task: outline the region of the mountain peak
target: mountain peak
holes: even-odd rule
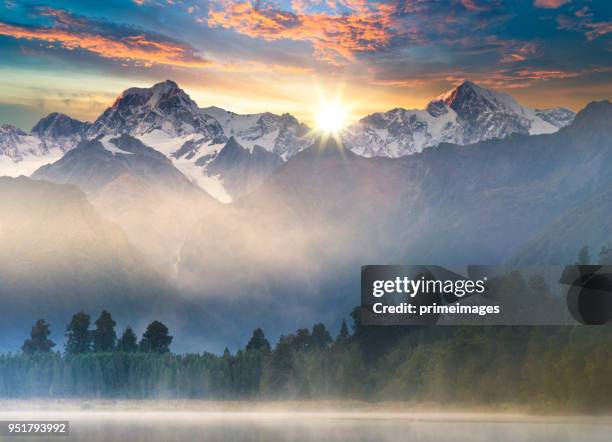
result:
[[[50,137],[54,138],[59,137],[68,137],[81,134],[86,128],[88,124],[75,119],[63,113],[53,112],[45,117],[41,118],[32,129],[31,133],[35,134],[41,137]]]
[[[521,105],[516,102],[513,97],[505,93],[491,90],[480,86],[468,80],[464,80],[459,84],[449,91],[437,97],[429,103],[428,108],[438,106],[443,103],[456,112],[459,117],[465,120],[475,120],[481,117],[492,112],[500,112],[510,114],[522,115],[524,111]]]
[[[20,129],[17,127],[11,124],[0,124],[0,134],[8,134],[8,133],[21,135],[25,135],[25,132]]]
[[[485,90],[471,81],[467,80],[463,80],[458,84],[450,90],[440,95],[432,100],[431,103],[442,102],[446,104],[450,107],[453,102],[457,100],[458,97],[463,96],[470,93],[478,94]]]
[[[586,107],[579,111],[576,115],[572,125],[570,127],[574,129],[578,129],[583,127],[587,127],[591,128],[600,127],[605,129],[609,128],[612,122],[612,103],[608,100],[602,100],[600,101],[595,101],[588,103]]]
[[[167,80],[157,83],[148,88],[133,87],[127,89],[117,98],[112,107],[120,107],[126,105],[132,106],[146,104],[151,107],[155,107],[165,100],[178,96],[187,104],[192,107],[197,108],[195,103],[173,80]]]
[[[179,87],[177,83],[172,80],[168,79],[164,81],[157,83],[153,86],[153,89],[164,89],[168,90],[175,89],[179,89]]]
[[[100,135],[118,135],[125,133],[135,136],[147,134],[157,130],[164,132],[172,137],[197,133],[203,135],[206,140],[211,140],[223,134],[223,130],[217,122],[201,113],[196,103],[173,81],[167,80],[146,88],[131,88],[124,91],[117,99],[94,123],[88,133],[90,139]]]

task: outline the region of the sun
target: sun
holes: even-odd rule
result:
[[[347,124],[348,122],[349,109],[338,100],[332,101],[321,101],[319,109],[315,116],[315,129],[320,132],[330,135],[338,135]]]

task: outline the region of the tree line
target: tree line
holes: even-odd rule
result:
[[[340,325],[338,333],[334,338],[322,322],[281,336],[273,346],[261,328],[255,329],[245,346],[232,353],[227,349],[220,355],[209,353],[174,354],[169,351],[172,338],[167,327],[157,320],[150,323],[139,342],[129,326],[118,339],[115,332],[116,324],[109,312],[102,312],[91,330],[90,317],[82,311],[74,315],[67,327],[64,353],[54,352],[48,324],[42,319],[36,322],[20,353],[0,355],[0,397],[11,398],[45,397],[142,398],[185,398],[214,400],[239,399],[308,399],[401,400],[435,404],[520,406],[537,410],[607,412],[612,411],[612,323],[601,326],[369,326],[360,322],[360,311],[358,307]],[[519,275],[513,275],[508,293],[529,292],[531,296],[544,296],[549,291],[544,280],[526,281]],[[577,264],[588,264],[590,260],[588,249],[582,248]],[[612,257],[612,249],[604,249]]]
[[[65,355],[74,355],[92,352],[96,353],[117,352],[131,353],[139,351],[156,353],[160,354],[169,352],[173,338],[169,333],[168,327],[160,321],[152,321],[147,328],[139,342],[133,330],[129,325],[124,331],[122,335],[118,340],[115,329],[116,325],[110,312],[103,310],[94,324],[95,328],[90,331],[91,321],[90,315],[82,311],[74,314],[66,329]],[[30,338],[26,339],[20,350],[25,354],[50,353],[57,344],[50,339],[51,332],[50,325],[43,319],[38,319],[31,330]]]
[[[95,352],[95,337],[90,351],[76,353],[44,351],[0,355],[0,397],[11,398],[46,397],[129,398],[184,398],[214,400],[263,399],[301,399],[404,400],[420,403],[484,406],[495,405],[527,407],[539,410],[558,410],[612,411],[612,326],[466,326],[398,326],[382,327],[361,325],[357,308],[350,316],[351,327],[343,320],[338,335],[333,338],[323,323],[283,335],[273,347],[262,329],[255,329],[245,347],[233,353],[226,349],[221,355],[206,352],[181,355],[147,350],[124,351],[117,345],[113,351]]]

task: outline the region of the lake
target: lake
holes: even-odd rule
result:
[[[111,409],[93,410],[79,410],[69,409],[65,411],[45,409],[27,412],[0,411],[0,420],[66,420],[70,422],[70,437],[6,437],[1,440],[102,441],[145,441],[149,442],[218,441],[295,441],[403,441],[436,442],[524,441],[537,442],[609,442],[612,432],[612,422],[609,418],[561,417],[538,417],[510,414],[440,413],[377,411],[282,411],[278,410],[264,411],[168,411],[158,410],[150,411],[129,409],[121,411]]]

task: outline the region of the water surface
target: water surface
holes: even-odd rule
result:
[[[28,413],[0,412],[0,420],[70,420],[70,437],[8,437],[3,440],[65,441],[145,441],[149,442],[218,441],[292,441],[296,442],[317,441],[401,441],[436,442],[525,442],[609,442],[612,434],[612,424],[609,419],[597,418],[543,418],[514,415],[501,415],[414,413],[372,412],[292,412],[270,411],[262,412],[234,411],[76,411],[40,411]]]

